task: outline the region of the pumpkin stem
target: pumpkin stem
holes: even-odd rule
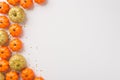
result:
[[[12,15],[17,16],[17,14],[15,13]]]
[[[13,45],[16,46],[16,44]]]
[[[25,3],[28,1],[24,0]]]
[[[2,64],[0,64],[0,67],[2,67]]]
[[[12,76],[9,78],[12,79]]]

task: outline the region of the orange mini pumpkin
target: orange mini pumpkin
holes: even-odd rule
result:
[[[0,47],[0,58],[5,59],[6,59],[10,58],[11,54],[11,53],[8,47],[4,46]]]
[[[5,14],[7,14],[10,8],[9,5],[5,2],[0,2],[0,13]]]
[[[33,5],[33,0],[20,0],[20,4],[23,8],[28,9],[32,7]]]
[[[33,80],[35,75],[34,74],[33,70],[29,68],[26,68],[22,70],[21,74],[22,80]]]
[[[46,0],[33,0],[38,4],[45,4]]]
[[[6,60],[0,60],[0,72],[4,72],[8,71],[9,67],[9,62]]]
[[[34,80],[44,80],[44,78],[42,77],[35,77]]]
[[[7,0],[8,3],[14,6],[18,5],[20,1],[21,0]]]
[[[10,41],[9,46],[12,51],[18,51],[22,48],[22,44],[21,40],[18,39],[14,39]]]
[[[18,80],[19,78],[18,73],[14,71],[9,71],[11,72],[6,73],[6,80]]]
[[[0,16],[0,28],[5,28],[9,27],[10,24],[9,19],[5,16]]]
[[[18,24],[12,24],[9,29],[10,34],[14,37],[17,37],[21,35],[22,31],[22,27]]]

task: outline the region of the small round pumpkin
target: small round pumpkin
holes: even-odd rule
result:
[[[16,39],[11,40],[9,44],[10,49],[13,51],[17,51],[21,50],[22,46],[22,41],[21,40],[16,38]]]
[[[4,46],[1,46],[0,49],[0,58],[5,59],[9,59],[11,55],[11,53],[8,47]]]
[[[26,68],[22,70],[21,74],[22,80],[33,80],[35,75],[34,74],[33,70],[29,68]]]
[[[24,68],[26,67],[26,62],[25,58],[21,55],[20,54],[16,54],[14,55],[10,58],[9,63],[11,69],[16,71],[20,71]]]
[[[44,80],[44,78],[42,77],[35,77],[34,80]]]
[[[0,16],[0,28],[8,28],[10,24],[9,19],[5,16]]]
[[[9,36],[8,38],[8,33],[4,30],[0,30],[0,46],[4,45],[8,42]]]
[[[6,60],[0,60],[0,72],[5,72],[9,70],[9,62]]]
[[[16,23],[20,23],[24,21],[25,19],[25,14],[24,10],[20,7],[16,6],[12,8],[9,10],[9,11],[8,15],[11,21]]]
[[[21,35],[22,31],[22,27],[18,24],[13,24],[9,27],[9,31],[10,33],[13,37],[17,37]]]
[[[14,6],[18,5],[20,1],[21,0],[7,0],[8,3]]]
[[[0,72],[0,80],[5,80],[5,76],[3,75],[4,74]]]
[[[5,14],[7,14],[10,8],[9,5],[5,2],[0,2],[0,13]]]
[[[18,73],[14,71],[9,71],[11,72],[6,73],[6,80],[19,80],[19,78]]]
[[[32,8],[33,4],[33,0],[20,0],[20,4],[23,8],[28,9]]]

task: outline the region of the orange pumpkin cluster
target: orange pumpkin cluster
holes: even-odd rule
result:
[[[23,48],[23,44],[21,40],[18,38],[21,36],[22,32],[23,32],[22,27],[19,23],[12,23],[11,25],[11,22],[7,16],[6,16],[8,13],[11,7],[9,6],[12,5],[12,7],[17,6],[19,5],[25,9],[29,9],[33,7],[34,2],[38,4],[42,5],[46,3],[46,0],[33,0],[35,1],[31,0],[7,0],[7,2],[0,2],[0,13],[4,15],[1,15],[0,18],[0,29],[6,30],[7,33],[11,34],[9,35],[12,36],[13,39],[9,38],[9,40],[7,44],[1,45],[0,46],[0,73],[3,73],[5,77],[5,80],[19,80],[20,76],[22,79],[23,80],[44,80],[44,78],[42,77],[36,77],[33,70],[32,69],[27,67],[22,70],[18,72],[16,71],[12,71],[14,70],[10,69],[9,62],[10,57],[11,57],[13,52],[18,52]],[[8,32],[7,31],[8,29]]]

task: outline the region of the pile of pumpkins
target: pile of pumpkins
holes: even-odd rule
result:
[[[23,23],[25,21],[26,15],[24,11],[24,9],[31,9],[33,7],[34,3],[34,2],[40,5],[44,5],[46,2],[46,0],[14,0],[8,0],[0,2],[0,34],[0,80],[21,80],[19,79],[26,80],[43,80],[45,79],[41,76],[35,76],[35,74],[33,70],[31,68],[27,67],[27,63],[24,56],[23,56],[19,53],[22,49],[23,47],[23,43],[20,39],[20,37],[23,31],[22,24],[20,23]],[[12,54],[13,53],[15,54]]]

